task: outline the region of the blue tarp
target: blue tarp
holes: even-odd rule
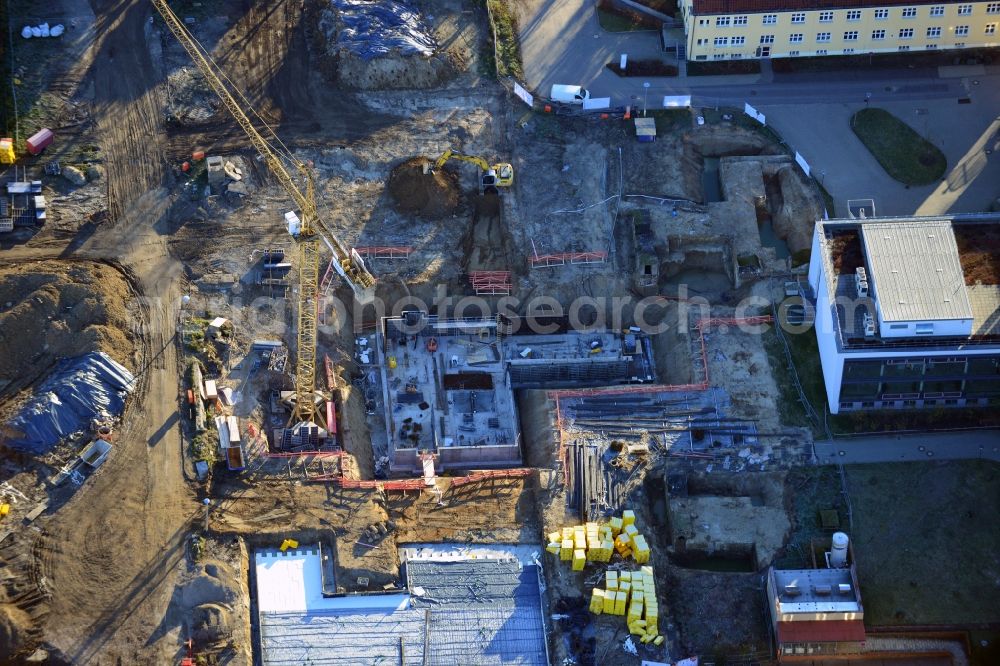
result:
[[[418,12],[407,3],[396,0],[331,0],[332,6],[338,11],[342,24],[337,36],[337,46],[346,49],[366,61],[395,52],[405,55],[432,55],[437,46],[431,32],[421,19]]]
[[[36,393],[7,425],[12,436],[4,443],[17,450],[36,454],[46,452],[66,436],[86,428],[94,417],[117,416],[122,412],[126,395],[134,390],[135,379],[131,372],[102,352],[93,352],[83,356],[66,360],[39,387]]]

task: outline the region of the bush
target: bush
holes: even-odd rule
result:
[[[599,0],[597,4],[598,21],[603,29],[610,32],[621,32],[643,30],[659,30],[662,25],[660,21],[646,14],[639,12],[618,7],[612,0]]]
[[[672,77],[677,76],[678,72],[677,67],[655,59],[650,59],[646,60],[629,60],[625,70],[621,70],[618,62],[608,63],[606,67],[617,75],[624,77]]]
[[[729,60],[705,62],[699,61],[688,62],[687,67],[687,74],[690,76],[700,76],[746,74],[760,73],[761,69],[759,60],[741,60]]]
[[[519,78],[523,78],[523,68],[516,20],[506,0],[487,0],[487,6],[494,23],[496,43],[496,70],[498,75]]]

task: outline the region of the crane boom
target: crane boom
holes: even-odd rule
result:
[[[218,76],[212,63],[165,0],[150,0],[175,37],[185,49],[213,91],[245,133],[302,214],[298,234],[298,301],[296,375],[296,398],[292,413],[292,422],[313,422],[321,418],[315,404],[315,387],[317,332],[317,315],[320,259],[319,239],[323,240],[333,255],[332,266],[352,289],[359,302],[368,303],[374,299],[374,279],[357,253],[343,245],[317,212],[312,176],[306,164],[296,161],[296,166],[306,180],[306,193],[302,192],[284,165],[281,157],[272,145],[256,128],[228,87]]]

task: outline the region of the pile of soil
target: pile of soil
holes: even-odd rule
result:
[[[1000,284],[1000,230],[984,225],[959,224],[954,226],[955,237],[966,285],[973,286],[979,283],[990,285]]]
[[[454,214],[460,201],[460,191],[456,174],[440,169],[433,173],[424,173],[424,167],[432,162],[424,157],[417,157],[404,162],[393,169],[388,180],[388,190],[398,211],[409,214],[415,214],[426,220],[437,220]]]
[[[31,618],[26,612],[11,604],[0,604],[0,663],[11,663],[15,657],[30,650],[31,636],[34,624]]]
[[[20,389],[43,377],[59,359],[75,357],[91,351],[103,351],[128,368],[134,371],[131,316],[128,309],[132,293],[123,275],[113,267],[99,263],[50,261],[10,265],[0,268],[0,347],[6,351],[0,357],[0,390]]]

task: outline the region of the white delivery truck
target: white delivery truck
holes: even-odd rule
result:
[[[591,98],[589,91],[578,85],[553,84],[550,93],[550,99],[555,102],[567,104],[582,105]]]

